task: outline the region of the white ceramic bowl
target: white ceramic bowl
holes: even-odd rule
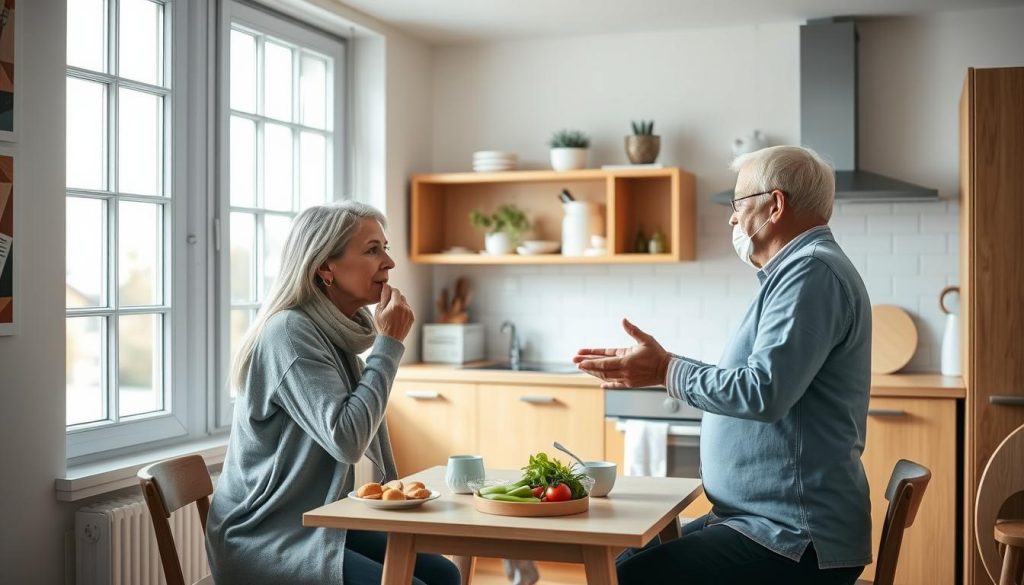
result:
[[[538,254],[553,253],[557,251],[560,246],[560,242],[549,240],[526,240],[521,243],[521,247],[525,249],[527,253]]]

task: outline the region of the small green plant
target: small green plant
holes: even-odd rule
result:
[[[634,135],[643,136],[648,136],[653,135],[654,120],[648,121],[640,120],[631,122]]]
[[[530,228],[530,223],[525,214],[514,205],[503,205],[491,214],[486,214],[474,209],[470,214],[470,221],[474,227],[485,230],[490,233],[503,232],[508,233],[514,240],[518,240],[521,233]]]
[[[584,133],[580,131],[564,129],[555,132],[549,142],[550,148],[588,148],[590,143],[590,138]]]

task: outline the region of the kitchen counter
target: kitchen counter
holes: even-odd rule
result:
[[[488,384],[546,385],[550,386],[599,388],[599,381],[590,375],[579,373],[562,374],[556,373],[469,369],[465,367],[490,363],[485,361],[468,364],[464,366],[445,364],[409,364],[400,366],[396,379],[400,381],[480,383]],[[961,399],[965,397],[965,387],[961,377],[922,373],[872,375],[871,395],[877,397],[936,398],[952,398]]]

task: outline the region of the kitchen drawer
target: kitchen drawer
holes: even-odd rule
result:
[[[435,465],[446,465],[449,454],[473,454],[477,453],[476,394],[476,385],[438,382],[396,382],[390,395],[387,416],[390,435],[399,475],[404,476]]]

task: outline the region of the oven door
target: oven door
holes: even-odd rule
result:
[[[669,424],[666,455],[667,459],[667,475],[671,477],[700,478],[700,463],[699,450],[700,428],[701,422],[697,420],[676,420],[664,419],[651,422],[664,422]],[[608,418],[608,420],[615,423],[615,430],[623,435],[623,443],[624,445],[625,424],[626,418]]]

